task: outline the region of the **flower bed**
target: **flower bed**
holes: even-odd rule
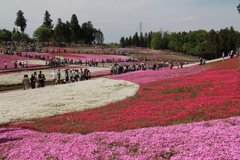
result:
[[[18,56],[17,56],[2,54],[0,52],[0,57],[1,59],[0,64],[0,68],[1,70],[4,64],[4,61],[8,62],[7,63],[8,69],[10,68],[14,68],[14,64],[13,62],[17,60],[18,62],[24,60],[24,61],[28,61],[28,66],[31,67],[38,66],[42,66],[42,64],[41,60],[35,60],[34,62],[30,62],[34,60],[27,57],[21,56],[22,57]]]
[[[181,69],[174,69],[170,70],[169,68],[162,69],[154,71],[153,70],[141,71],[131,72],[124,74],[109,77],[107,78],[113,79],[124,80],[129,81],[140,84],[145,83],[147,83],[162,80],[178,77],[187,75],[192,74],[199,73],[206,70],[210,68],[212,66],[200,66],[202,67],[196,66],[191,66],[193,67],[189,67]]]
[[[99,159],[127,159],[131,160],[138,159],[142,160],[151,159],[169,159],[173,160],[186,159],[240,159],[240,117],[231,117],[233,118],[205,121],[196,123],[182,124],[165,127],[155,127],[124,131],[125,132],[97,132],[86,135],[76,134],[70,134],[52,133],[50,134],[38,132],[25,129],[11,128],[0,128],[0,159],[67,159],[77,160],[80,159],[92,160]]]
[[[68,112],[84,110],[100,107],[109,103],[113,103],[132,96],[138,91],[139,87],[138,85],[130,82],[118,80],[112,80],[104,78],[97,79],[84,81],[61,85],[57,85],[49,87],[31,89],[23,91],[23,90],[5,93],[1,93],[0,116],[0,123],[9,122],[16,122],[40,118],[55,116],[64,113]],[[110,95],[114,92],[114,96]]]
[[[109,104],[103,107],[91,110],[63,114],[62,116],[51,118],[40,119],[34,120],[32,124],[27,123],[11,124],[9,125],[16,127],[26,127],[40,131],[49,132],[82,133],[84,134],[97,131],[124,131],[130,129],[134,129],[146,127],[162,126],[183,123],[222,118],[240,115],[240,107],[239,92],[238,88],[239,84],[239,72],[237,69],[237,60],[233,59],[219,64],[207,71],[195,74],[190,74],[186,71],[187,76],[183,76],[159,81],[140,84],[140,90],[134,97],[120,101],[120,102]],[[149,76],[149,80],[154,77]]]

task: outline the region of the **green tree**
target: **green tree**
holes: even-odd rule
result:
[[[5,31],[1,29],[0,30],[0,41],[5,41],[5,40],[7,37],[7,35]]]
[[[20,27],[21,32],[24,33],[26,26],[27,26],[26,21],[28,21],[24,18],[24,14],[20,9],[17,13],[17,17],[15,21],[15,25],[19,27]]]
[[[155,32],[152,34],[151,47],[152,49],[156,49],[157,50],[161,48],[162,39],[162,35],[163,36],[161,32],[159,31],[160,32]]]
[[[133,37],[132,41],[132,45],[136,47],[139,47],[140,42],[139,37],[137,31]]]
[[[151,48],[152,34],[152,32],[150,32],[148,33],[147,42],[147,48]]]
[[[78,40],[81,40],[81,34],[80,36],[81,29],[76,15],[74,13],[71,18],[70,24],[71,32],[71,38],[72,42],[77,43],[78,43]]]
[[[70,21],[65,21],[67,22],[62,24],[63,36],[64,42],[69,43],[71,43],[71,26],[69,22]]]
[[[12,42],[13,41],[17,41],[17,42],[21,41],[22,38],[20,34],[18,33],[20,32],[14,32],[11,37]]]
[[[33,42],[33,41],[29,36],[28,34],[24,33],[20,36],[22,37],[21,41],[24,42]]]
[[[0,41],[11,41],[11,39],[12,33],[8,30],[4,29],[0,29]]]
[[[140,34],[139,43],[139,45],[140,47],[144,47],[145,43],[142,31]]]
[[[49,17],[51,16],[47,10],[46,9],[44,16],[44,20],[42,26],[43,27],[47,27],[51,29],[53,28],[52,19]]]
[[[94,43],[100,45],[98,44],[103,44],[104,40],[104,36],[100,29],[96,30],[98,29],[94,29],[94,40],[95,38]]]
[[[64,35],[63,37],[64,30],[63,23],[61,19],[62,18],[58,18],[57,24],[56,25],[54,29],[54,37],[55,41],[59,43],[59,42],[63,42],[64,40]]]
[[[33,38],[37,40],[39,42],[49,42],[50,38],[51,38],[52,32],[50,28],[48,27],[40,27],[36,29],[33,34]]]
[[[123,37],[121,37],[120,42],[121,47],[124,47],[122,48],[126,47],[126,45],[125,38]]]
[[[95,39],[94,34],[94,28],[91,22],[92,21],[89,21],[82,24],[83,39],[86,45],[87,44],[92,44],[92,43],[94,40]]]
[[[207,59],[212,59],[217,58],[217,55],[219,51],[219,47],[218,46],[219,40],[218,33],[214,30],[212,28],[212,31],[211,29],[207,35],[207,41],[205,54],[202,56]]]

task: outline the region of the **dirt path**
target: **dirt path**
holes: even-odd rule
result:
[[[22,84],[18,84],[16,85],[0,86],[0,94],[3,93],[5,93],[19,90],[23,90],[23,86]],[[53,82],[49,81],[46,81],[45,83],[45,87],[48,87],[53,86]],[[89,80],[100,78],[106,78],[110,76],[111,75],[106,75],[102,76],[93,77]],[[32,89],[30,85],[29,88],[30,89]],[[72,83],[76,83],[78,82],[74,82]],[[60,84],[58,85],[62,85],[64,84]]]

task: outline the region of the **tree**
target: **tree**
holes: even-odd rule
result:
[[[218,33],[214,30],[212,28],[212,31],[211,29],[207,35],[207,39],[206,50],[204,56],[204,58],[211,59],[217,58],[217,55],[219,51],[218,45],[219,41]]]
[[[28,21],[24,18],[24,14],[20,9],[17,13],[17,17],[15,21],[15,25],[19,27],[20,27],[21,32],[24,33],[26,26],[27,26],[26,21]]]
[[[7,35],[5,31],[4,30],[0,30],[0,41],[5,41],[5,40],[7,37]]]
[[[120,42],[121,47],[124,47],[122,48],[126,47],[126,42],[124,37],[121,37]]]
[[[11,37],[12,42],[13,41],[15,41],[19,42],[20,41],[22,37],[21,36],[19,33],[20,32],[14,32]]]
[[[104,36],[100,29],[96,30],[98,29],[94,29],[94,43],[100,45],[98,44],[103,44],[104,40]]]
[[[33,40],[28,36],[30,35],[24,33],[21,35],[22,37],[21,41],[24,42],[33,42]]]
[[[160,32],[154,32],[152,35],[151,47],[152,49],[156,49],[157,50],[161,48],[162,38],[163,34],[162,36],[162,32],[158,31]]]
[[[78,43],[78,40],[81,40],[80,33],[80,29],[82,28],[80,28],[78,20],[76,15],[74,13],[71,18],[70,24],[71,32],[71,38],[72,42]]]
[[[52,32],[50,28],[48,27],[40,27],[36,29],[33,34],[33,38],[37,40],[39,42],[49,42],[50,38],[51,38]]]
[[[91,22],[92,21],[89,21],[82,24],[83,39],[85,44],[91,44],[94,40],[95,39],[94,34],[94,28]]]
[[[139,37],[137,31],[133,37],[132,41],[132,45],[137,46],[135,47],[139,47],[140,42]]]
[[[56,42],[63,42],[64,40],[64,35],[63,37],[64,30],[63,23],[61,19],[62,18],[58,18],[57,24],[56,25],[54,29],[54,38]]]
[[[69,22],[67,21],[65,21],[67,22],[62,24],[63,36],[64,42],[69,43],[71,43],[71,26]]]
[[[53,28],[52,19],[49,17],[51,16],[47,10],[46,9],[44,16],[44,20],[42,26],[43,27],[47,27],[51,29]]]
[[[12,33],[8,30],[4,29],[0,29],[0,41],[11,41],[11,39]]]

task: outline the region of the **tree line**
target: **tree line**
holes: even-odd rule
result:
[[[24,41],[51,42],[64,43],[87,44],[89,45],[94,44],[102,44],[104,41],[104,36],[100,29],[98,29],[94,28],[92,23],[90,22],[92,21],[85,22],[81,25],[79,25],[78,17],[74,14],[73,14],[70,21],[63,22],[59,17],[55,26],[52,23],[51,14],[47,11],[46,10],[44,16],[43,20],[43,24],[36,29],[33,34],[33,39],[29,38],[29,35],[25,34],[24,32],[27,26],[27,19],[25,19],[24,14],[20,9],[17,13],[17,16],[15,22],[16,27],[20,27],[20,31],[17,30],[19,29],[14,28],[12,32],[8,30],[4,29],[0,29],[0,41]]]
[[[222,29],[219,31],[211,30],[208,32],[204,30],[191,31],[187,32],[174,32],[162,31],[145,33],[145,36],[141,33],[139,37],[137,31],[133,37],[126,37],[128,38],[121,37],[120,42],[121,47],[138,47],[149,48],[158,50],[160,49],[165,50],[169,50],[186,54],[194,56],[202,57],[206,59],[212,59],[221,57],[223,52],[227,55],[231,50],[235,50],[240,47],[240,34],[237,30],[236,32],[233,27]]]

